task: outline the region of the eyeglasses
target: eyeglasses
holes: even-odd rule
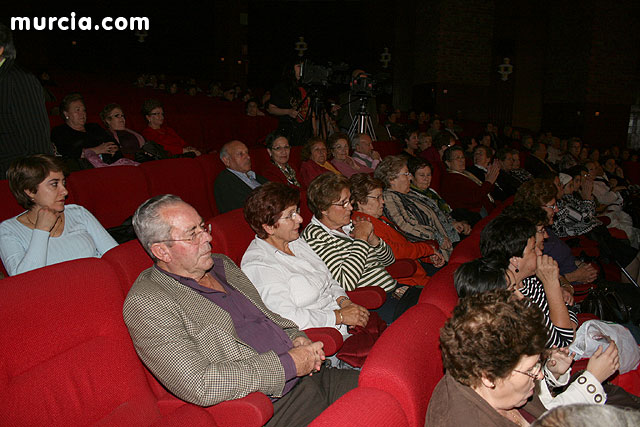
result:
[[[556,204],[550,205],[543,205],[542,207],[544,208],[548,208],[554,210],[554,211],[558,209],[557,202]]]
[[[367,195],[366,197],[368,198],[375,199],[379,201],[382,201],[383,199],[383,194],[381,194],[377,196],[373,196]]]
[[[348,200],[346,200],[342,202],[332,203],[332,205],[344,207],[342,208],[347,209],[348,206],[351,206],[351,204],[350,200],[346,199]]]
[[[291,147],[288,145],[286,146],[272,147],[271,149],[275,151],[288,150],[290,150]]]
[[[529,370],[531,371],[522,371],[515,369],[514,370],[514,371],[528,376],[535,381],[536,380],[538,379],[542,371],[542,363],[539,359],[538,362]]]
[[[162,240],[154,243],[175,242],[179,242],[183,241],[193,245],[199,244],[203,235],[204,237],[205,233],[210,235],[212,227],[210,223],[205,225],[200,225],[201,230],[193,233],[189,238],[181,239],[172,239]]]
[[[125,115],[122,113],[117,113],[119,114],[115,114],[110,117],[110,118],[114,119],[112,118],[125,118]]]
[[[298,207],[296,210],[291,212],[290,214],[285,216],[282,216],[278,219],[285,220],[293,220],[297,217],[300,217],[300,210]]]
[[[398,173],[397,177],[404,176],[402,175],[409,177],[410,177],[413,175],[409,172],[405,172],[403,173]]]

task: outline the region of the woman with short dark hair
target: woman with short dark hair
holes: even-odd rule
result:
[[[254,189],[247,199],[244,208],[245,218],[257,235],[247,249],[242,259],[241,267],[243,271],[255,285],[267,307],[284,317],[294,321],[302,329],[318,327],[335,327],[345,336],[349,335],[347,326],[366,326],[369,316],[368,310],[351,302],[338,282],[332,278],[330,271],[319,257],[304,240],[299,238],[299,228],[302,221],[299,211],[299,191],[284,184],[271,182]]]
[[[64,205],[67,194],[64,164],[60,158],[48,155],[36,154],[13,162],[7,174],[11,192],[26,212],[0,223],[0,257],[9,275],[13,275],[49,265],[73,259],[91,257],[100,257],[117,244],[90,212],[78,205]]]
[[[445,375],[434,389],[426,415],[426,425],[438,427],[467,425],[471,423],[475,426],[502,426],[527,425],[543,412],[523,407],[534,393],[536,382],[544,377],[541,359],[547,337],[539,310],[505,290],[498,290],[462,298],[454,310],[453,315],[440,331],[440,342]]]
[[[363,218],[351,218],[352,211],[350,185],[349,181],[343,175],[323,174],[311,182],[307,192],[308,206],[314,215],[302,234],[302,236],[328,267],[333,277],[346,291],[366,286],[379,286],[387,292],[387,300],[378,313],[388,324],[395,319],[395,304],[397,300],[394,296],[398,283],[384,268],[396,261],[391,248],[375,234],[372,223]],[[407,288],[402,287],[397,296]]]
[[[312,180],[325,173],[330,172],[338,175],[342,175],[328,160],[327,147],[322,137],[318,136],[309,139],[302,149],[301,154],[302,163],[300,169],[300,181],[305,188],[309,186]]]
[[[271,182],[278,182],[296,187],[301,187],[300,183],[297,178],[296,172],[289,163],[291,148],[290,144],[286,136],[280,131],[277,130],[266,136],[266,146],[271,162],[262,171],[262,176]]]
[[[445,264],[444,257],[435,247],[435,243],[424,241],[410,242],[398,231],[390,220],[383,215],[384,202],[383,193],[383,185],[381,181],[365,173],[352,175],[351,180],[351,202],[354,209],[353,218],[365,218],[371,222],[374,228],[374,232],[383,239],[391,248],[396,258],[404,258],[413,259],[420,263],[432,264],[438,268]],[[425,286],[430,279],[422,265],[418,265],[416,272],[410,277],[403,278],[403,282],[408,285]]]

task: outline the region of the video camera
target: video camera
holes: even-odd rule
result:
[[[369,75],[364,73],[360,73],[354,78],[350,82],[350,89],[353,96],[360,97],[372,97],[374,94],[374,88],[376,81]]]

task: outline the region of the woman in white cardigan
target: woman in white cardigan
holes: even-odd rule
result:
[[[342,287],[334,280],[325,264],[303,239],[299,238],[299,228],[302,221],[298,207],[300,192],[284,184],[271,182],[256,188],[247,199],[244,209],[245,218],[257,234],[245,253],[241,263],[241,268],[257,289],[267,307],[284,317],[294,321],[302,329],[317,327],[334,327],[347,337],[349,326],[366,326],[369,316],[368,310],[351,302]]]

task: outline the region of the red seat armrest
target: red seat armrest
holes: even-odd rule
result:
[[[348,291],[347,294],[354,303],[362,306],[370,310],[379,308],[386,300],[386,292],[381,287],[375,286],[367,286],[365,287],[359,288],[352,291]]]
[[[417,267],[416,261],[412,259],[406,259],[398,259],[391,265],[386,267],[387,271],[392,277],[396,279],[400,279],[405,277],[409,277],[416,273]]]
[[[321,328],[309,328],[304,330],[311,341],[320,341],[324,343],[323,350],[326,356],[330,356],[334,354],[342,347],[343,341],[342,334],[337,329],[330,327],[323,327]]]
[[[216,405],[204,408],[211,414],[215,421],[216,425],[229,427],[264,426],[273,415],[273,406],[271,401],[265,394],[258,392],[254,392],[242,398],[223,402]]]

